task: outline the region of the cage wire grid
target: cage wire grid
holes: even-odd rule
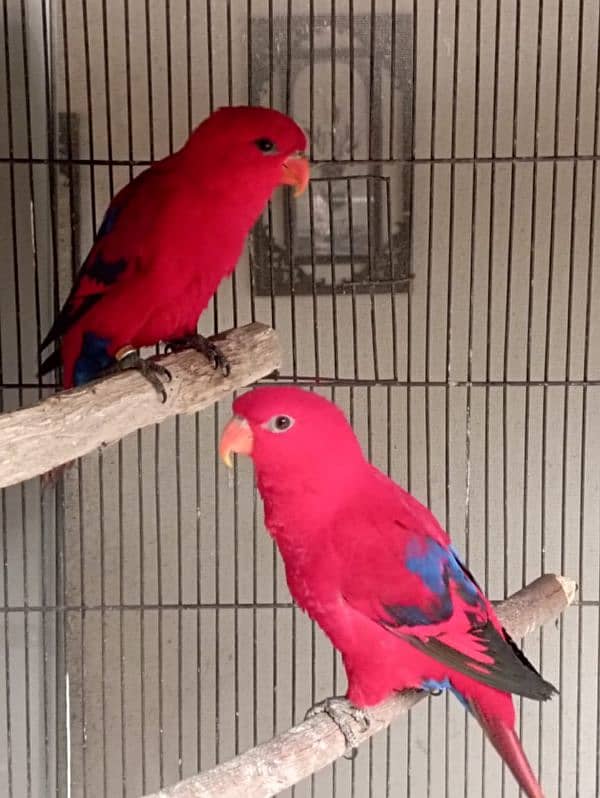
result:
[[[37,347],[89,246],[111,195],[148,164],[179,146],[193,126],[218,105],[259,101],[293,113],[310,133],[314,178],[308,199],[295,205],[280,193],[261,220],[268,244],[253,243],[200,322],[205,334],[255,319],[276,325],[287,355],[280,381],[301,383],[332,397],[347,411],[370,458],[434,510],[492,599],[504,597],[545,571],[563,572],[579,581],[578,601],[560,621],[524,641],[525,651],[561,692],[548,706],[518,701],[520,735],[549,795],[590,797],[600,794],[598,660],[599,656],[600,380],[597,171],[600,13],[596,0],[395,0],[59,0],[3,0],[0,21],[5,52],[0,69],[0,162],[2,282],[0,305],[1,402],[4,412],[31,403],[56,389],[37,380]],[[248,462],[238,464],[232,480],[217,463],[216,441],[230,408],[225,403],[194,417],[173,419],[83,459],[53,493],[34,480],[3,491],[1,500],[0,793],[9,796],[138,796],[224,760],[300,720],[313,702],[344,689],[343,667],[326,640],[291,603],[280,562],[265,532]],[[517,796],[515,784],[456,701],[429,700],[360,749],[354,761],[341,761],[288,791],[295,796]],[[394,271],[410,244],[410,272]],[[404,251],[390,245],[397,228]]]

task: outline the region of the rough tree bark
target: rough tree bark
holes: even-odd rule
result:
[[[304,722],[273,739],[256,747],[213,769],[187,779],[145,798],[268,798],[293,785],[329,764],[344,753],[346,742],[336,724],[324,713]],[[513,638],[518,639],[545,623],[554,619],[572,602],[576,591],[576,584],[566,577],[547,575],[539,578],[496,607],[499,617]],[[366,732],[361,732],[358,726],[354,729],[363,741],[386,727],[397,717],[408,710],[425,697],[424,693],[417,691],[405,691],[372,709],[372,723]]]
[[[34,477],[118,440],[143,427],[160,422],[172,415],[194,413],[218,401],[226,395],[267,375],[281,366],[281,350],[275,330],[260,323],[251,324],[225,332],[214,339],[231,364],[231,375],[226,378],[212,368],[202,355],[190,350],[160,358],[160,362],[169,368],[173,380],[165,385],[169,397],[163,405],[150,384],[138,372],[130,371],[75,389],[58,393],[31,407],[0,416],[0,488]]]

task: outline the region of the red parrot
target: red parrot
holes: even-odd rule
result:
[[[165,341],[172,350],[191,346],[206,355],[215,366],[228,373],[228,364],[216,347],[196,332],[198,319],[224,277],[234,270],[249,232],[278,184],[295,185],[297,195],[305,189],[309,178],[308,162],[301,155],[307,144],[305,135],[295,122],[276,110],[258,107],[226,107],[218,110],[196,128],[180,150],[152,165],[116,194],[107,210],[93,246],[81,268],[71,292],[40,349],[60,339],[60,349],[48,357],[39,370],[41,375],[62,364],[64,388],[82,384],[112,370],[137,367],[152,383],[163,398],[167,398],[160,377],[170,377],[166,369],[155,362],[142,360],[135,350]]]
[[[341,704],[351,713],[368,721],[367,708],[404,689],[413,688],[434,692],[450,689],[475,716],[529,798],[544,798],[515,732],[515,716],[511,693],[539,700],[549,699],[556,689],[542,678],[502,627],[493,608],[451,544],[450,539],[429,510],[366,460],[344,413],[326,399],[295,387],[260,387],[241,396],[232,404],[235,415],[223,431],[219,450],[225,463],[231,465],[232,452],[252,456],[258,488],[264,502],[265,522],[283,557],[289,589],[296,602],[318,623],[342,655],[348,681],[347,702],[330,700],[326,708],[344,731]]]

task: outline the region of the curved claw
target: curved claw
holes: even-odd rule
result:
[[[220,369],[225,377],[229,376],[231,368],[227,358],[222,354],[218,348],[209,342],[210,349],[210,353],[208,356],[212,366],[216,369]]]
[[[168,382],[172,382],[172,374],[170,370],[166,367],[161,364],[157,363],[153,361],[146,361],[152,370],[164,377]]]
[[[201,353],[207,358],[214,369],[220,369],[225,377],[229,376],[231,369],[229,362],[214,343],[200,334],[196,334],[181,338],[175,339],[165,343],[165,353],[181,351],[188,348],[191,348]]]
[[[119,358],[118,354],[115,364],[104,371],[100,376],[108,376],[121,371],[130,370],[137,370],[153,387],[159,396],[163,404],[167,401],[167,394],[162,379],[164,379],[168,382],[172,382],[172,375],[169,369],[157,362],[143,359],[136,350],[128,349],[123,348],[125,353]]]
[[[140,370],[142,374],[153,386],[161,398],[162,403],[167,402],[167,394],[160,377],[166,378],[167,382],[172,382],[172,373],[165,367],[152,361],[143,361],[146,365]]]

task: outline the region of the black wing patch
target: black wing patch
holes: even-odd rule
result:
[[[94,260],[85,270],[86,276],[90,277],[98,283],[108,286],[114,284],[126,268],[127,262],[125,258],[120,259],[112,262],[103,260],[101,253]]]
[[[73,308],[73,298],[76,292],[80,278],[89,277],[97,283],[108,287],[116,282],[127,266],[127,262],[124,258],[113,262],[105,261],[99,253],[92,263],[86,262],[82,268],[77,280],[49,332],[40,346],[40,350],[44,349],[52,342],[63,336],[104,294],[100,292],[96,294],[89,294],[85,296],[77,307]]]
[[[50,343],[59,339],[102,297],[103,292],[87,295],[75,310],[72,302],[81,279],[87,276],[97,283],[107,287],[115,283],[128,266],[125,258],[114,261],[105,261],[100,251],[92,262],[88,257],[82,266],[69,295],[47,335],[40,346],[40,351],[44,350]],[[110,205],[106,212],[96,237],[96,243],[113,231],[124,205]],[[42,364],[40,371],[40,376],[53,369],[54,365],[46,366],[49,359]]]
[[[527,658],[524,653],[514,641],[510,636],[507,631],[503,627],[502,631],[506,642],[510,647],[515,655],[522,663],[524,665],[536,674],[539,675],[538,671],[533,665]]]
[[[420,639],[412,635],[401,635],[404,639],[417,649],[441,663],[481,683],[502,691],[519,695],[539,701],[548,699],[557,692],[553,685],[545,681],[508,636],[505,640],[488,620],[485,624],[473,628],[470,633],[478,640],[486,654],[492,659],[492,663],[482,663],[446,644],[437,638]]]
[[[73,308],[72,296],[75,289],[74,289],[59,313],[46,337],[40,346],[40,351],[44,350],[50,343],[58,339],[90,309],[103,295],[102,293],[86,295],[77,308]],[[53,368],[53,365],[43,371],[44,363],[40,372],[40,376]]]
[[[452,603],[449,601],[443,603],[433,611],[433,607],[427,610],[415,605],[384,605],[385,610],[392,620],[384,619],[381,620],[382,625],[392,628],[399,626],[404,627],[423,626],[440,623],[449,619],[452,614]]]

